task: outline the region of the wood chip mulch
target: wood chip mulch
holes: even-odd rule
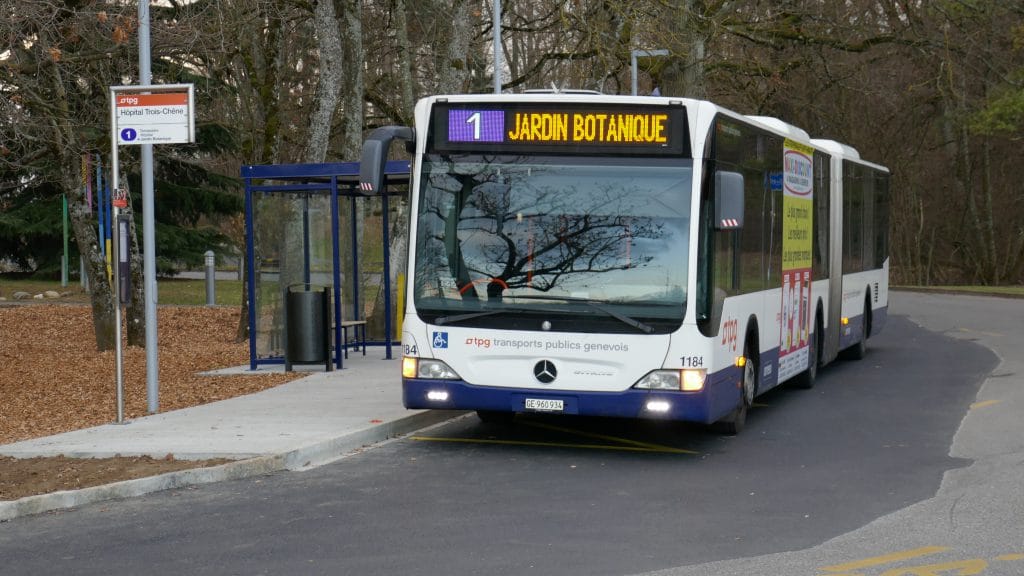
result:
[[[0,306],[0,444],[110,423],[116,420],[114,351],[97,353],[90,309],[87,305],[41,304]],[[164,412],[256,392],[296,379],[302,375],[280,373],[201,377],[200,372],[249,364],[248,344],[234,342],[240,311],[233,307],[160,307],[158,311],[159,411]],[[129,419],[147,415],[145,348],[124,346],[125,417]],[[59,472],[70,469],[68,463],[53,460],[49,474],[35,468],[36,475],[66,475],[70,482],[62,489],[82,487],[81,478]],[[0,484],[11,481],[17,461],[0,459]],[[36,493],[31,486],[19,492],[6,485],[3,500],[21,492]],[[125,469],[145,459],[122,458]],[[121,479],[112,470],[99,483]],[[110,471],[110,463],[92,463],[94,468],[105,465]],[[178,468],[197,465],[178,462]]]

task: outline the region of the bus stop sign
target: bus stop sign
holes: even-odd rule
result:
[[[133,93],[118,92],[115,97],[114,131],[119,145],[160,144],[187,143],[194,142],[194,116],[192,91],[175,92]]]

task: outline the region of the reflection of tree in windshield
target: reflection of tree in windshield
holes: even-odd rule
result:
[[[630,257],[630,243],[637,238],[657,238],[662,234],[660,226],[647,217],[641,218],[621,215],[622,194],[611,194],[606,183],[603,190],[579,191],[576,186],[561,190],[546,187],[512,201],[511,187],[495,186],[476,186],[464,207],[458,228],[458,237],[464,254],[470,275],[501,279],[508,288],[526,287],[545,292],[557,286],[564,275],[572,274],[592,276],[606,272],[642,265],[650,260],[649,256]],[[577,200],[585,194],[594,200],[592,206],[567,205],[570,200]],[[612,214],[595,213],[593,206],[601,206]]]
[[[446,170],[428,174],[420,211],[417,292],[473,298],[486,294],[489,300],[519,288],[569,295],[585,291],[607,281],[610,272],[644,268],[661,253],[676,253],[670,243],[679,241],[682,224],[670,225],[672,217],[680,218],[682,192],[677,188],[666,193],[666,184],[679,185],[679,176],[660,180],[663,190],[653,190],[650,182],[632,175],[611,176],[607,167],[574,167],[535,165],[474,165],[476,172],[459,174],[450,164]],[[665,272],[662,282],[666,291],[679,284]]]

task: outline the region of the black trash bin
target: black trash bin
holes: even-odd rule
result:
[[[325,287],[321,290],[314,290],[310,284],[294,284],[286,287],[285,318],[285,370],[291,372],[293,364],[302,364],[323,363],[327,371],[331,371],[329,305],[331,288]],[[302,289],[295,290],[296,286]]]

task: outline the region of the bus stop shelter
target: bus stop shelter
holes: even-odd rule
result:
[[[389,197],[405,195],[409,187],[409,161],[388,161],[386,167],[386,185],[380,194],[367,195],[359,190],[359,163],[251,165],[240,168],[245,190],[246,267],[249,272],[247,284],[250,368],[255,371],[259,365],[285,363],[286,303],[288,291],[298,286],[307,291],[325,287],[333,296],[325,323],[332,336],[333,346],[326,346],[330,364],[342,369],[344,353],[343,321],[366,321],[361,299],[360,246],[372,242],[366,234],[366,219],[360,216],[369,212],[361,203],[379,203],[383,268],[379,275],[384,291],[384,336],[382,341],[363,341],[364,345],[385,345],[387,359],[392,358],[392,300],[389,264]]]

